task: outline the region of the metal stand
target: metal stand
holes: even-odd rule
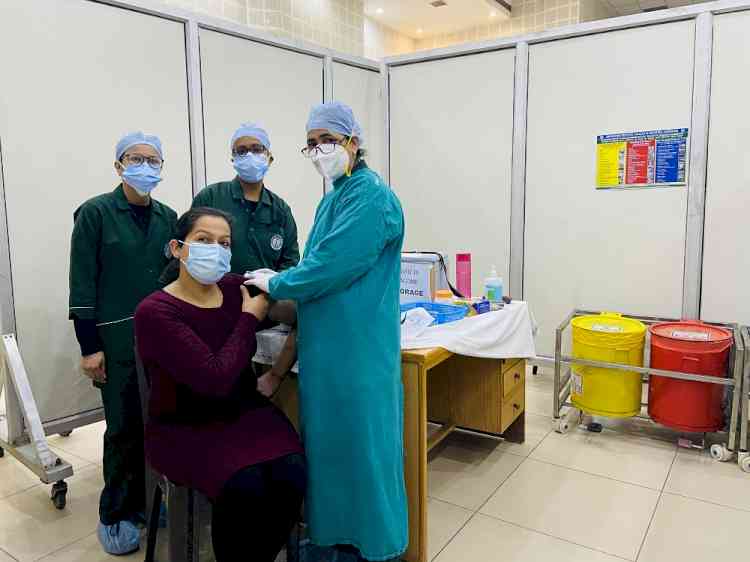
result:
[[[70,463],[59,457],[50,450],[46,437],[47,434],[66,433],[77,427],[98,421],[103,418],[102,411],[98,410],[45,424],[41,420],[15,336],[11,334],[2,336],[0,383],[0,390],[4,390],[6,410],[4,415],[0,415],[0,451],[6,451],[37,475],[44,484],[52,484],[51,499],[57,509],[65,509],[68,487],[64,480],[73,475],[73,469]]]
[[[644,367],[576,358],[562,354],[563,336],[573,319],[579,316],[600,314],[600,311],[591,311],[574,309],[556,329],[553,405],[554,429],[560,433],[567,433],[573,426],[582,424],[583,412],[570,402],[572,387],[572,364],[603,368],[625,372],[636,372],[641,374],[645,383],[653,375],[675,379],[722,385],[733,389],[728,434],[725,443],[715,443],[710,446],[710,453],[715,460],[723,462],[731,460],[736,454],[738,462],[743,469],[750,472],[750,455],[747,450],[747,400],[742,400],[750,389],[750,358],[744,357],[746,344],[750,345],[750,332],[746,327],[742,333],[738,324],[708,323],[732,331],[734,340],[730,353],[728,374],[727,378],[650,368],[650,333],[646,333],[644,357]],[[623,314],[622,317],[637,320],[647,325],[651,325],[664,322],[676,322],[680,319],[662,318]],[[646,407],[636,418],[648,420],[655,424],[647,413],[648,402],[642,402],[641,406]],[[743,423],[739,446],[737,426],[742,409]],[[682,446],[694,447],[692,441],[681,439],[677,442]],[[596,431],[598,424],[585,424],[589,430]],[[745,390],[743,390],[743,378],[745,382]],[[696,448],[704,448],[702,443]],[[569,408],[565,413],[562,408]]]
[[[748,451],[748,427],[750,423],[750,327],[744,325],[741,330],[742,339],[745,350],[744,356],[743,377],[743,384],[741,392],[738,392],[741,400],[740,429],[740,442],[738,454],[738,461],[743,471],[750,473],[750,451]]]

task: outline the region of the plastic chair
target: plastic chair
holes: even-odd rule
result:
[[[210,513],[211,505],[207,498],[196,490],[175,484],[169,481],[167,477],[155,470],[146,459],[145,476],[146,488],[147,544],[144,562],[154,562],[161,506],[164,500],[167,510],[168,549],[170,562],[199,562],[201,550],[201,516]],[[148,420],[148,408],[150,393],[150,379],[136,347],[135,354],[144,428]]]

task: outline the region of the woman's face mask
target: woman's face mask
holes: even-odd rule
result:
[[[162,181],[161,174],[161,170],[152,167],[146,162],[139,164],[130,164],[125,167],[122,172],[123,181],[135,189],[140,196],[145,196],[155,189],[158,183]]]
[[[181,260],[188,272],[195,280],[204,285],[210,285],[216,283],[230,271],[231,259],[231,250],[217,243],[189,243],[180,241],[189,247],[189,254],[187,260]]]
[[[234,168],[241,179],[249,183],[258,183],[263,179],[269,168],[269,159],[267,154],[255,154],[249,152],[243,156],[235,156],[233,163]]]
[[[336,144],[329,153],[330,146],[322,145],[323,149],[314,154],[311,159],[316,169],[324,179],[334,182],[347,173],[350,163],[350,157],[348,151],[341,145]]]

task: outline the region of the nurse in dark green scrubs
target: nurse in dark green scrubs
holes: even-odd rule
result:
[[[300,260],[297,227],[289,205],[280,197],[265,186],[264,178],[273,160],[269,135],[259,124],[245,123],[238,128],[230,141],[231,159],[237,175],[233,180],[209,185],[194,198],[193,207],[212,207],[226,212],[232,216],[232,254],[231,273],[242,274],[259,269],[268,269],[279,272],[296,266]],[[296,360],[296,331],[292,330],[277,361],[265,375],[259,378],[258,389],[264,395],[271,396]],[[269,327],[275,319],[271,312],[267,322],[263,327]]]
[[[290,208],[285,201],[265,186],[264,177],[273,160],[269,136],[263,128],[256,124],[244,124],[238,128],[230,142],[232,163],[238,175],[233,180],[212,184],[201,191],[193,200],[193,207],[213,207],[229,213],[233,217],[232,234],[232,272],[238,274],[259,269],[270,269],[278,272],[297,265],[299,258],[297,227]]]
[[[82,355],[81,364],[83,371],[101,391],[107,428],[104,437],[103,469],[105,485],[100,498],[100,520],[98,536],[104,550],[111,554],[124,554],[137,550],[141,538],[136,524],[142,521],[145,499],[144,478],[143,429],[134,355],[133,314],[140,301],[160,287],[159,278],[167,262],[165,247],[173,235],[177,217],[175,211],[152,198],[150,194],[162,179],[163,155],[160,139],[139,132],[126,135],[117,143],[114,167],[122,182],[114,190],[86,201],[74,213],[74,227],[71,244],[69,317],[73,320]]]

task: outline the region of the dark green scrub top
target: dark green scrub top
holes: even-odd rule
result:
[[[233,180],[209,185],[196,196],[193,202],[193,207],[212,207],[228,213],[233,217],[232,236],[232,272],[238,274],[264,268],[280,271],[296,266],[300,259],[297,235],[297,227],[290,208],[283,199],[263,186],[260,199],[255,209],[246,201],[239,178]]]
[[[83,204],[74,213],[74,227],[71,245],[69,317],[97,321],[101,337],[106,337],[101,328],[118,325],[128,326],[132,334],[132,318],[138,303],[160,287],[159,278],[168,262],[164,251],[175,231],[177,215],[170,207],[151,199],[151,215],[146,233],[136,223],[121,184],[113,192],[94,197]]]

